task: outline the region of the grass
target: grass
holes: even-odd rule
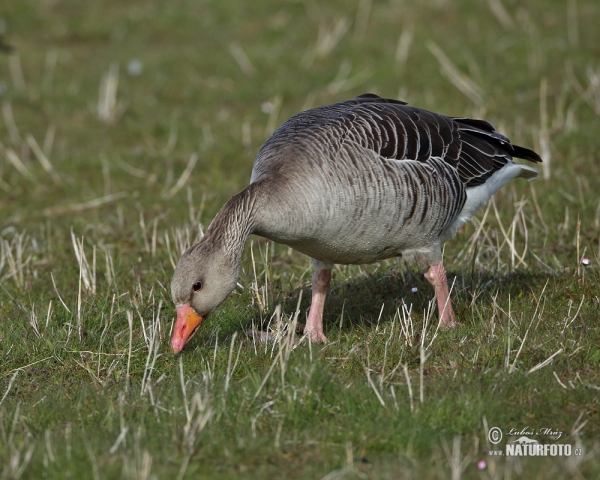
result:
[[[0,55],[0,478],[513,478],[597,478],[599,474],[600,302],[600,223],[598,141],[600,95],[597,18],[600,6],[590,0],[519,2],[513,0],[406,2],[244,2],[173,2],[14,2],[0,12],[0,28],[14,52]],[[240,286],[178,357],[167,352],[174,312],[168,290],[174,263],[228,198],[246,185],[257,149],[274,128],[298,110],[347,98],[368,91],[443,113],[487,118],[516,143],[541,151],[545,160],[539,181],[509,185],[444,250],[459,327],[452,332],[437,332],[430,287],[418,269],[391,260],[370,266],[341,266],[336,270],[325,314],[327,345],[293,344],[294,325],[302,323],[310,300],[310,260],[299,254],[256,237],[245,251]],[[488,429],[501,427],[507,443],[510,429],[534,431],[540,443],[568,443],[583,454],[569,457],[504,457],[489,454]],[[257,344],[243,333],[254,325],[268,323],[279,333],[276,343]],[[561,434],[557,441],[540,433],[545,427]]]

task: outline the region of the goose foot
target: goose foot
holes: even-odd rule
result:
[[[309,335],[310,339],[313,343],[328,343],[328,340],[323,331],[313,330],[311,330]],[[307,333],[306,331],[305,334]]]
[[[457,324],[455,315],[451,303],[449,295],[449,291],[445,269],[441,261],[439,263],[430,267],[425,274],[425,276],[429,282],[434,288],[438,306],[440,328],[447,329],[454,328]]]
[[[325,301],[329,289],[331,278],[331,269],[317,268],[312,277],[312,300],[310,310],[304,330],[304,334],[308,334],[312,342],[319,343],[327,343],[327,339],[323,330],[323,313]]]

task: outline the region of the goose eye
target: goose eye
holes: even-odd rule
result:
[[[202,289],[203,285],[202,282],[199,281],[193,284],[193,291],[196,292],[197,292]]]

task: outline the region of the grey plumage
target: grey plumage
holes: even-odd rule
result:
[[[440,260],[440,239],[457,219],[467,200],[467,189],[481,185],[497,171],[511,162],[513,153],[534,161],[541,160],[533,151],[514,146],[485,121],[449,117],[408,106],[404,103],[368,94],[355,99],[302,112],[289,119],[267,140],[259,152],[253,168],[251,183],[269,181],[275,211],[265,210],[257,226],[257,233],[295,248],[315,258],[332,263],[367,263],[398,255],[431,254],[429,261]]]
[[[264,143],[255,160],[250,185],[226,204],[211,224],[201,242],[184,254],[177,267],[172,284],[172,296],[177,306],[188,302],[201,315],[209,314],[226,297],[211,302],[211,311],[203,311],[201,295],[190,291],[194,276],[189,272],[199,272],[209,256],[225,256],[232,265],[236,281],[243,246],[249,234],[254,233],[287,245],[317,260],[321,270],[332,264],[361,264],[398,256],[414,259],[430,267],[441,262],[441,246],[500,188],[514,177],[535,178],[535,169],[511,162],[514,156],[538,163],[540,158],[535,152],[512,144],[486,121],[440,115],[370,94],[354,99],[301,112],[288,120]]]

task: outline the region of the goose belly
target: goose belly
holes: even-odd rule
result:
[[[432,158],[427,162],[407,160],[399,161],[367,157],[372,153],[364,152],[361,156],[342,150],[334,163],[325,161],[308,170],[290,172],[288,182],[271,197],[262,227],[256,233],[289,246],[316,259],[329,263],[352,264],[368,263],[401,255],[431,258],[440,256],[441,234],[455,220],[462,208],[466,197],[463,186],[454,170],[440,159]]]
[[[414,242],[414,238],[404,239],[400,235],[396,235],[392,232],[386,234],[372,230],[361,236],[357,236],[352,232],[342,232],[343,236],[333,235],[313,236],[309,238],[305,238],[290,240],[283,239],[280,243],[286,244],[304,254],[327,263],[342,264],[365,264],[400,256],[411,258],[416,256],[429,257],[439,248],[439,244],[431,241]]]

